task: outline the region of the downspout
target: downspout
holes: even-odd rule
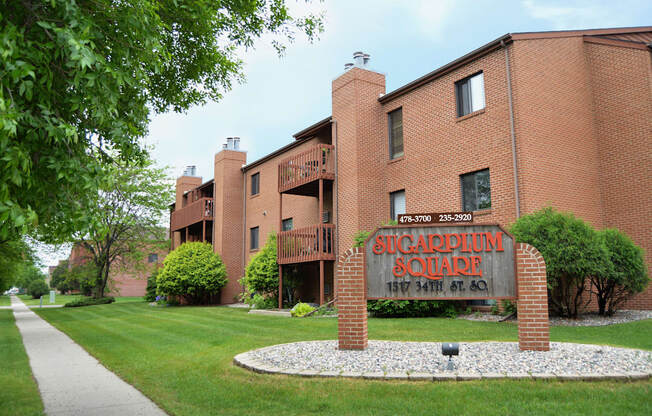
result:
[[[514,114],[512,93],[511,78],[509,59],[509,52],[504,40],[501,40],[501,46],[504,50],[505,54],[506,76],[507,80],[508,97],[510,121],[511,143],[512,150],[513,168],[515,199],[516,219],[520,218],[520,209],[519,186],[518,175],[517,156],[515,132]]]
[[[332,119],[334,136],[334,152],[335,164],[334,168],[335,182],[335,208],[336,228],[335,243],[336,255],[339,256],[339,230],[339,190],[338,167],[338,146],[337,141],[338,137],[337,128],[337,121],[334,119]]]
[[[247,174],[243,170],[243,210],[242,215],[243,219],[242,222],[243,226],[242,233],[243,238],[242,241],[242,264],[243,276],[245,275],[246,263],[246,203],[246,190]],[[245,291],[245,287],[242,283],[242,294],[244,295]]]

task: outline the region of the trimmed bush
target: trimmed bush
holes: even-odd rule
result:
[[[79,307],[97,305],[105,304],[109,304],[115,302],[115,297],[103,297],[99,298],[87,297],[79,299],[66,303],[63,307]]]
[[[29,294],[31,295],[33,299],[38,299],[43,295],[48,294],[50,289],[47,283],[43,280],[34,280],[29,284],[27,289]]]
[[[589,276],[603,275],[609,268],[608,254],[596,231],[582,220],[575,217],[569,213],[559,213],[552,208],[548,207],[520,218],[511,226],[511,232],[517,241],[532,245],[540,252],[544,259],[546,264],[549,306],[554,314],[567,317],[576,317],[588,297],[583,296]]]
[[[315,308],[305,303],[297,303],[291,310],[291,316],[294,317],[302,317],[308,313],[309,313],[315,310]]]
[[[219,255],[213,252],[213,248],[210,244],[198,242],[191,242],[183,244],[168,254],[164,261],[164,265],[157,277],[157,293],[163,295],[170,296],[170,295],[183,297],[189,304],[211,303],[213,299],[226,284],[227,280],[225,267]]]
[[[277,249],[276,234],[270,232],[266,243],[262,250],[252,257],[245,271],[245,276],[241,281],[250,293],[258,293],[262,294],[277,293],[279,285],[279,269],[277,261]]]
[[[457,316],[461,305],[454,301],[418,300],[371,300],[367,302],[367,310],[377,317],[387,318],[394,317],[417,317],[444,316],[453,318]]]
[[[638,246],[626,235],[615,229],[606,229],[599,232],[600,239],[606,248],[611,264],[605,273],[591,276],[592,292],[596,295],[600,315],[611,315],[628,299],[635,294],[643,292],[649,283],[649,279],[642,248]]]

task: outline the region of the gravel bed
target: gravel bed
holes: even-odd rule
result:
[[[630,322],[647,319],[652,319],[652,311],[630,310],[621,310],[616,312],[613,316],[607,317],[602,317],[595,313],[583,314],[578,317],[578,319],[571,319],[556,317],[550,317],[550,325],[575,326],[602,326]]]
[[[639,376],[636,378],[648,378],[652,373],[652,352],[640,350],[594,345],[567,343],[551,343],[551,351],[520,351],[516,342],[482,342],[460,343],[460,355],[453,358],[455,370],[451,372],[446,369],[448,359],[441,354],[441,343],[421,342],[369,341],[369,347],[363,351],[341,351],[337,349],[337,340],[327,341],[312,341],[278,345],[250,351],[236,357],[235,363],[254,370],[258,367],[266,372],[312,376],[322,373],[326,375],[358,376],[371,375],[367,378],[388,378],[391,374],[403,375],[396,378],[408,378],[410,374],[422,374],[427,378],[439,375],[463,375],[466,379],[481,378],[484,374],[494,377],[537,378],[568,378],[593,376],[593,378]]]
[[[603,326],[630,322],[647,319],[652,319],[652,311],[630,310],[622,310],[616,312],[613,316],[607,317],[600,316],[596,313],[588,313],[579,315],[577,319],[572,319],[557,317],[550,317],[550,325],[555,326]],[[497,322],[506,317],[500,315],[495,315],[488,313],[473,313],[468,315],[459,315],[457,318],[474,321]],[[506,322],[516,322],[516,318],[511,318]]]

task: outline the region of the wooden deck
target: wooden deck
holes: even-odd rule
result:
[[[319,179],[334,180],[334,146],[326,144],[319,144],[305,151],[283,160],[278,164],[278,186],[281,193],[290,191],[310,183]]]
[[[278,264],[286,264],[325,260],[335,260],[335,228],[333,224],[322,224],[278,233],[277,243],[278,247]]]

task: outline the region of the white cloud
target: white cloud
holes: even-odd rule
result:
[[[444,36],[446,27],[446,23],[454,8],[455,3],[451,0],[420,0],[403,3],[414,13],[412,16],[415,20],[418,28],[422,34],[426,35],[430,40],[438,43],[444,40]]]
[[[613,2],[609,7],[594,1],[554,2],[546,1],[524,0],[522,4],[528,14],[535,19],[541,19],[549,21],[556,30],[592,28],[603,27],[613,27],[618,14],[613,7]]]

